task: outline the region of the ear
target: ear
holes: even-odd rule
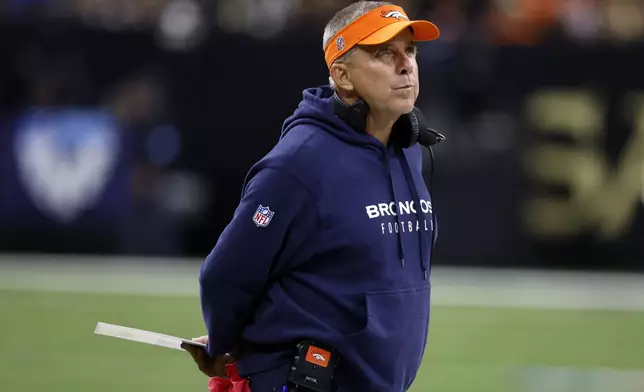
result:
[[[334,82],[337,88],[347,91],[353,91],[354,89],[353,83],[350,81],[348,66],[344,63],[335,63],[331,65],[330,71],[330,75]]]

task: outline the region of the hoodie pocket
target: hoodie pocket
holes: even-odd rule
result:
[[[429,323],[430,285],[412,288],[367,292],[366,299],[368,320],[366,328],[359,333],[346,336],[342,344],[345,355],[347,376],[364,387],[368,385],[370,391],[380,391],[384,392],[403,391],[409,388],[416,375],[424,353]]]

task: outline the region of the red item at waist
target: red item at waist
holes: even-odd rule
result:
[[[210,392],[251,392],[248,380],[239,376],[235,363],[226,364],[226,372],[229,378],[217,377],[211,377],[209,380],[208,387]]]

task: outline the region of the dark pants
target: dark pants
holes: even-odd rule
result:
[[[266,371],[248,376],[252,392],[282,392],[287,380],[290,364],[286,364],[276,368]]]

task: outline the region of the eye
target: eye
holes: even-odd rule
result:
[[[386,48],[381,48],[376,52],[377,56],[381,57],[385,56],[389,56],[393,54],[391,50],[389,48],[385,47]]]
[[[407,45],[406,51],[409,55],[416,56],[418,53],[419,52],[417,46],[415,45],[409,45],[408,47]]]

